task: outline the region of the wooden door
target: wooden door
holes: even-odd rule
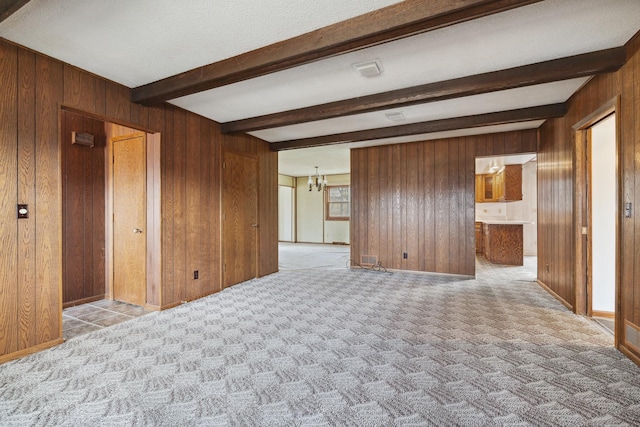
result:
[[[113,292],[113,299],[141,306],[146,302],[146,144],[146,139],[143,133],[113,138]]]
[[[257,277],[257,226],[257,159],[225,151],[223,160],[222,223],[223,287],[227,287]]]

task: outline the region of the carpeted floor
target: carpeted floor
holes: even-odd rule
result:
[[[611,338],[585,319],[574,315],[533,282],[532,275],[523,267],[496,269],[480,266],[477,279],[469,280],[445,276],[316,269],[283,272],[237,285],[220,293],[161,313],[154,313],[75,338],[53,349],[0,365],[0,426],[53,425],[279,426],[487,426],[502,425],[573,426],[640,425],[640,369],[611,346]]]
[[[315,268],[328,269],[344,269],[350,256],[350,246],[344,245],[298,243],[279,242],[279,271],[300,270]]]

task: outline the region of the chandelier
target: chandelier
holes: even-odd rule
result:
[[[317,187],[317,191],[327,190],[326,189],[328,182],[325,175],[321,177],[318,172],[318,168],[316,165],[315,168],[316,170],[315,175],[310,175],[308,181],[309,191],[312,191],[313,187],[313,186]]]

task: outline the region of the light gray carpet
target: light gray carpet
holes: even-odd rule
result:
[[[344,269],[350,257],[350,246],[346,245],[320,244],[299,243],[279,242],[279,271],[300,270],[313,268],[332,269]]]
[[[483,269],[475,281],[440,276],[319,269],[283,272],[236,286],[215,295],[160,313],[154,313],[68,341],[61,346],[0,366],[0,426],[54,425],[279,426],[487,426],[500,425],[573,426],[640,425],[640,369],[611,346],[611,338],[585,319],[574,315],[537,286],[524,268]]]

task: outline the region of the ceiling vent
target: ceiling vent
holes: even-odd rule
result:
[[[387,118],[391,121],[396,122],[404,121],[405,119],[405,117],[402,112],[395,112],[391,113],[387,113],[385,114]]]
[[[364,62],[352,64],[352,67],[363,77],[367,77],[367,78],[376,76],[381,74],[383,70],[381,63],[379,59],[374,59],[376,60]]]

